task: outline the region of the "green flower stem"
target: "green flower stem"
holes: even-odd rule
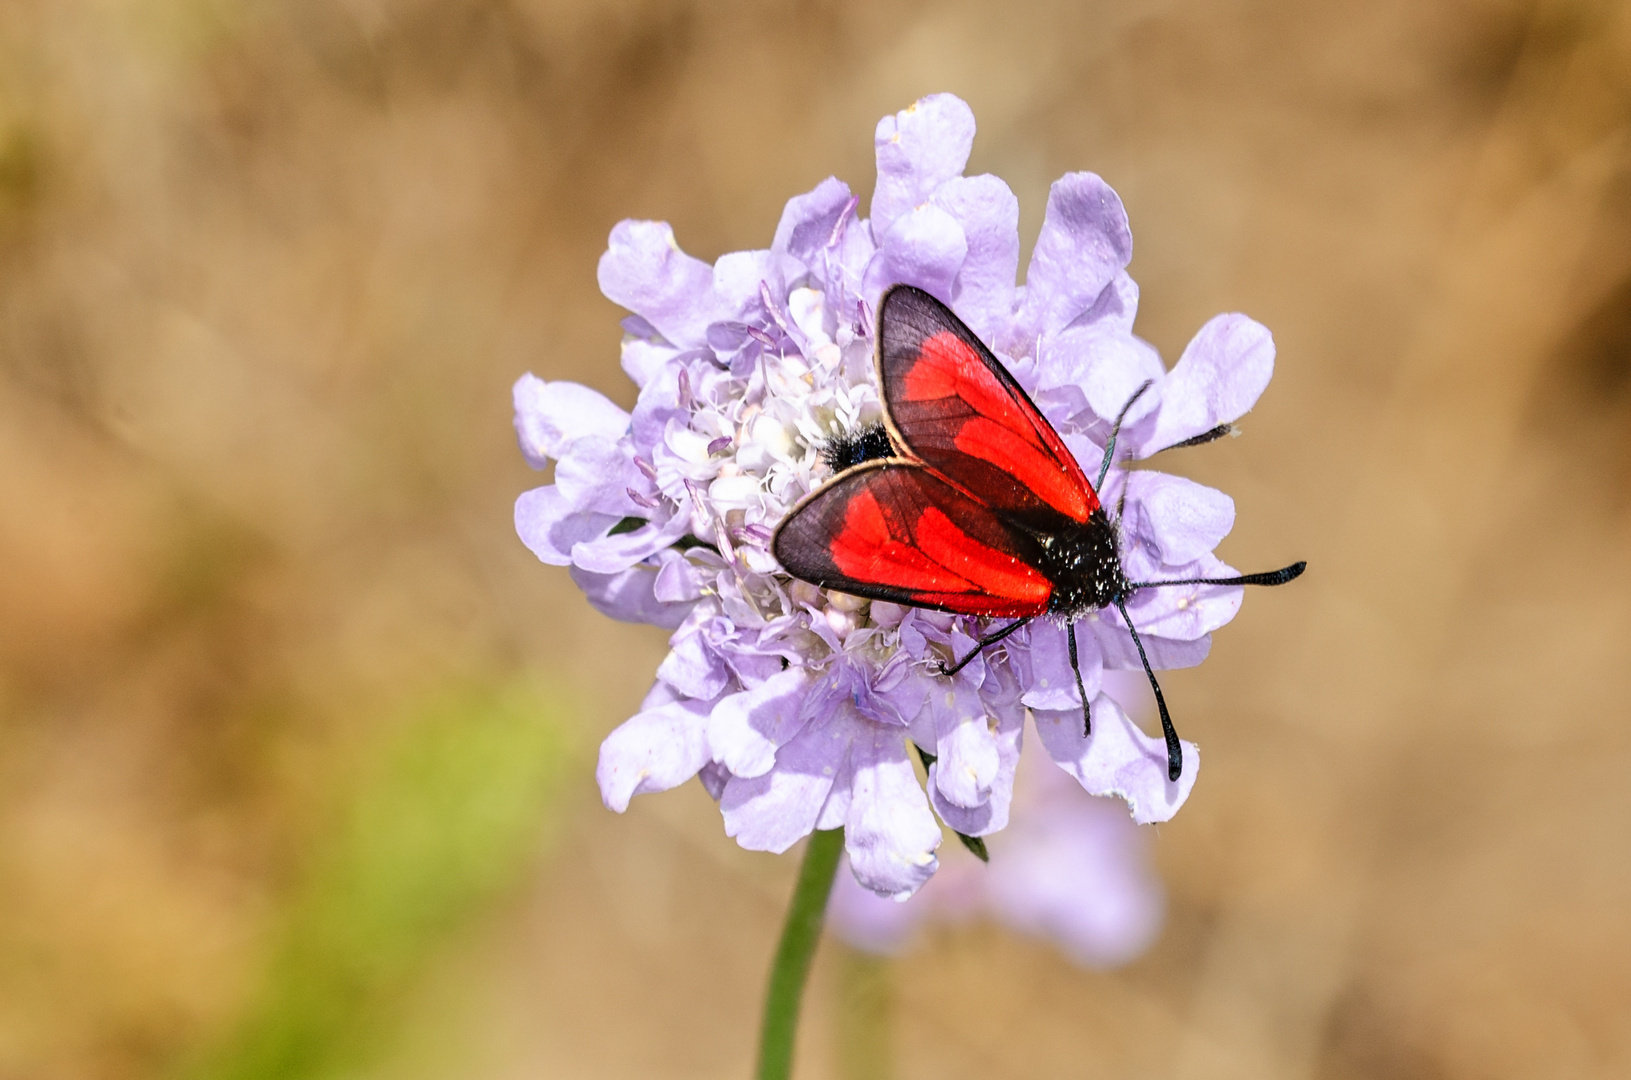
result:
[[[758,1080],[787,1080],[791,1076],[794,1044],[803,991],[817,944],[820,940],[826,908],[843,844],[843,829],[813,831],[807,843],[804,858],[772,968],[763,1015],[757,1072]]]

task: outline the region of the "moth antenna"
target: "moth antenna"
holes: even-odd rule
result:
[[[944,662],[940,662],[940,674],[946,676],[954,675],[974,659],[987,647],[1001,641],[1029,622],[1029,617],[1017,621],[1002,629],[979,640],[973,650],[949,667]]]
[[[1300,561],[1275,571],[1255,573],[1226,578],[1200,578],[1131,583],[1129,587],[1133,589],[1190,584],[1204,584],[1228,586],[1243,585],[1276,586],[1290,582],[1300,576],[1307,567],[1306,561]]]
[[[1091,735],[1091,720],[1089,703],[1082,680],[1079,668],[1077,642],[1075,632],[1075,623],[1071,622],[1067,629],[1067,636],[1069,657],[1083,709],[1084,725],[1084,738]]]
[[[1170,450],[1201,445],[1214,441],[1228,435],[1237,434],[1238,430],[1234,424],[1226,422],[1218,425],[1200,434],[1182,440],[1163,448],[1155,453],[1165,452]]]
[[[1100,491],[1110,466],[1119,432],[1125,417],[1133,405],[1152,384],[1154,380],[1146,380],[1131,396],[1123,406],[1115,419],[1104,453],[1097,479],[1093,486],[1095,492]]]
[[[1160,687],[1149,662],[1143,645],[1126,610],[1124,600],[1118,598],[1114,603],[1125,622],[1137,650],[1157,703],[1168,753],[1168,769],[1169,781],[1176,781],[1182,773],[1182,749]]]

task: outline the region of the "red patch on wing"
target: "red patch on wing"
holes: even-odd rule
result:
[[[923,552],[940,565],[954,571],[984,593],[1018,601],[1045,606],[1052,592],[1051,582],[1040,571],[1013,556],[978,543],[961,530],[940,510],[932,508],[923,513],[916,526],[916,538]]]
[[[1069,450],[1031,401],[972,332],[946,306],[920,290],[897,286],[883,297],[879,326],[879,365],[886,406],[904,445],[911,453],[992,508],[1041,525],[1050,515],[1081,523],[1100,505],[1096,494]]]
[[[1025,440],[1012,429],[1001,425],[982,416],[968,421],[958,431],[954,443],[957,449],[968,455],[994,464],[1059,512],[1075,521],[1084,522],[1098,503],[1090,488],[1075,482],[1069,474],[1058,467],[1057,459],[1044,448]]]
[[[976,350],[966,341],[949,330],[943,330],[925,340],[920,347],[918,360],[906,374],[904,400],[920,401],[959,397],[978,414],[1017,431],[1030,427],[1014,402],[990,376]],[[1032,438],[1040,449],[1041,442]]]
[[[969,579],[950,571],[946,565],[891,533],[881,508],[872,492],[862,491],[851,499],[844,517],[843,530],[832,538],[830,552],[833,563],[845,574],[862,581],[875,581],[913,591],[964,593],[974,591],[975,586]],[[933,509],[924,512],[924,517],[935,513],[944,521],[944,515]]]
[[[1003,522],[997,515],[925,467],[916,464],[879,462],[850,470],[802,502],[777,529],[772,550],[788,572],[804,580],[864,597],[979,616],[1032,616],[1045,612],[1054,586],[1036,565],[1041,553],[1029,535]]]

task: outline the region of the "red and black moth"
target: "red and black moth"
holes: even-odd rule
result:
[[[1098,498],[1130,400],[1111,432],[1096,481],[1090,482],[1058,434],[988,348],[943,303],[918,288],[896,284],[883,295],[878,308],[875,357],[887,437],[865,432],[827,450],[829,463],[844,470],[797,504],[775,530],[771,549],[787,573],[813,584],[862,597],[976,617],[1016,620],[983,637],[968,655],[940,670],[948,676],[1034,618],[1047,616],[1064,623],[1088,732],[1092,721],[1079,670],[1074,620],[1108,606],[1118,609],[1133,638],[1158,704],[1173,781],[1182,773],[1182,750],[1162,693],[1125,605],[1136,590],[1183,584],[1280,585],[1302,574],[1305,561],[1270,572],[1231,577],[1129,582],[1121,566],[1118,523],[1110,518]],[[1191,446],[1227,432],[1226,425],[1184,443]]]

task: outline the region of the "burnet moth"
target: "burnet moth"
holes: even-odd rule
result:
[[[1119,528],[1097,498],[1111,463],[1122,420],[1147,383],[1123,408],[1110,433],[1096,480],[1091,484],[1061,438],[996,357],[951,310],[924,290],[897,284],[882,295],[877,314],[875,362],[884,410],[884,426],[841,437],[824,447],[824,458],[838,475],[795,505],[773,534],[772,551],[787,573],[815,585],[877,600],[977,617],[1015,620],[981,638],[969,654],[940,670],[949,676],[1033,619],[1046,616],[1064,624],[1088,733],[1092,722],[1080,675],[1074,621],[1092,612],[1114,606],[1128,627],[1157,702],[1168,753],[1168,777],[1179,778],[1183,753],[1162,693],[1125,605],[1136,590],[1176,585],[1281,585],[1301,575],[1307,563],[1300,561],[1276,571],[1227,577],[1129,582],[1121,567]],[[1194,445],[1228,433],[1225,425],[1178,445]]]

